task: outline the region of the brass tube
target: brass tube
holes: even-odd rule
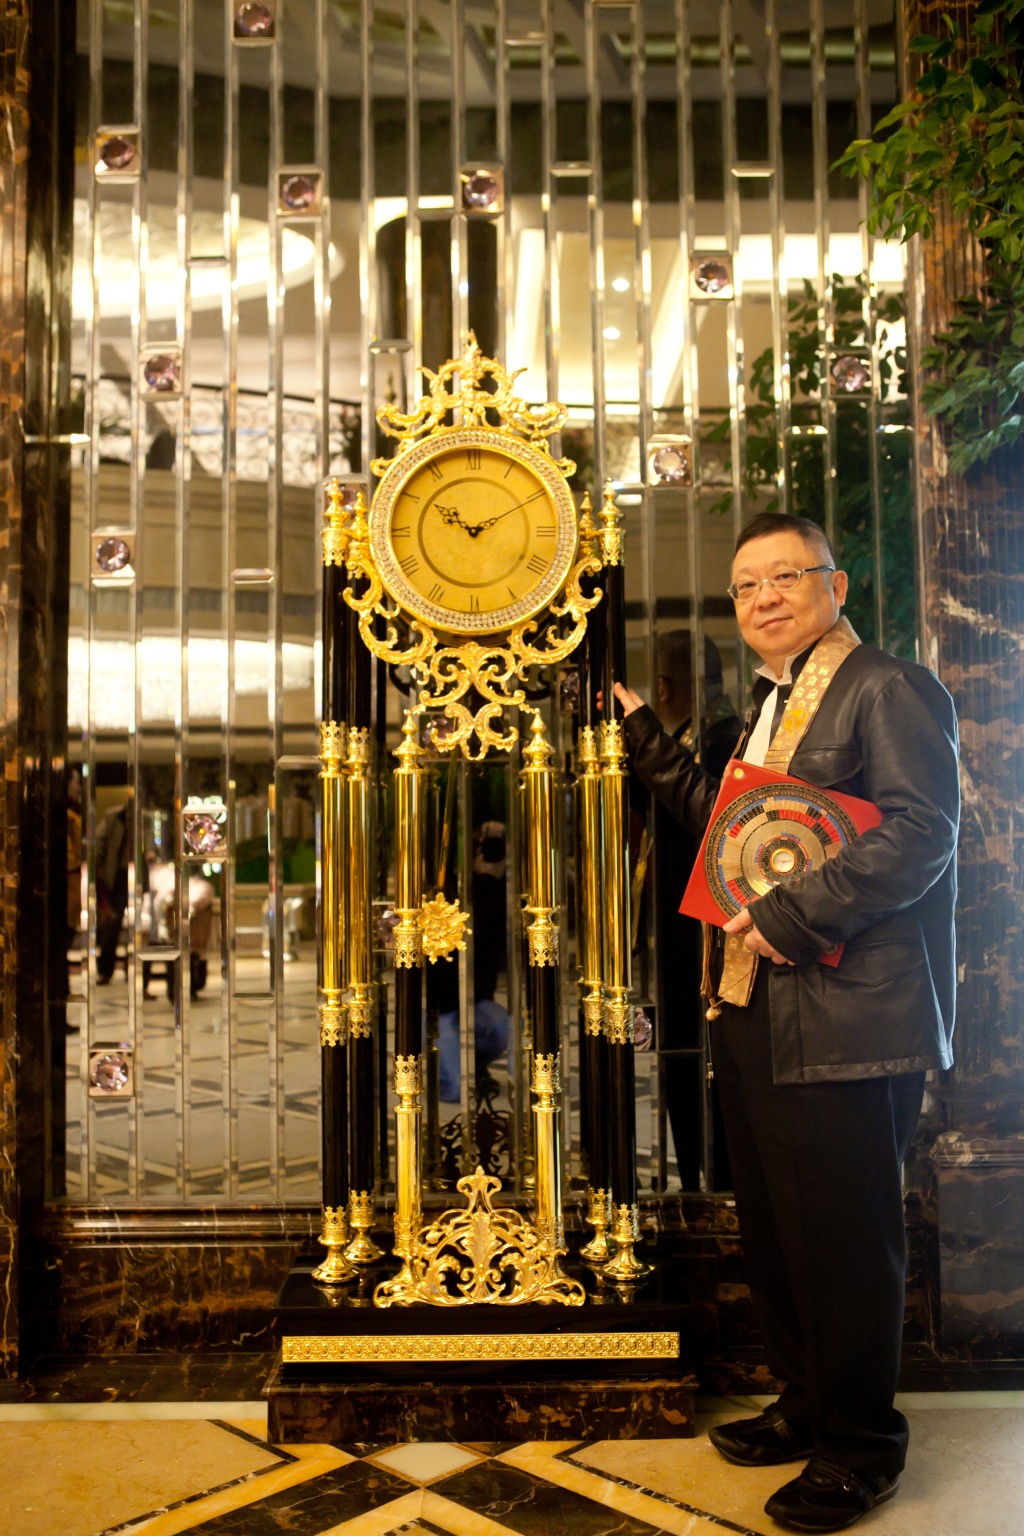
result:
[[[597,729],[585,727],[579,732],[578,749],[577,801],[579,838],[578,860],[579,872],[581,999],[587,1033],[598,1033],[601,1027],[602,1002],[601,991],[603,964],[603,918],[601,852],[601,778]]]
[[[533,1107],[535,1122],[537,1231],[550,1245],[552,1254],[564,1253],[564,1242],[558,1098],[560,1094],[560,1051],[547,1054],[534,1053],[531,1087],[536,1098]]]
[[[534,966],[558,966],[558,933],[554,918],[553,778],[551,765],[552,749],[547,741],[543,721],[535,714],[531,730],[531,740],[523,753],[522,785],[524,790],[527,851],[527,910],[533,920],[528,927],[529,965]],[[537,1040],[535,1044],[542,1050],[557,1047]]]
[[[349,728],[346,763],[347,857],[346,874],[346,965],[349,993],[347,1008],[351,1063],[352,1114],[351,1183],[349,1199],[349,1220],[353,1235],[345,1256],[356,1264],[372,1263],[383,1254],[370,1235],[374,1217],[374,1125],[372,1043],[375,1003],[372,973],[372,903],[370,887],[371,840],[369,767],[371,746],[369,728]]]

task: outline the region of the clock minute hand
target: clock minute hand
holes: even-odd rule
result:
[[[473,536],[493,526],[503,518],[520,509],[534,499],[535,494],[502,513],[473,525],[464,525]]]

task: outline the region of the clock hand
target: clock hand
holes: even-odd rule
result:
[[[462,522],[458,509],[455,507],[446,507],[438,503],[437,508],[441,516],[443,522],[447,525],[461,527],[472,534],[474,529]]]
[[[534,495],[502,513],[473,525],[464,525],[473,537],[480,532],[493,526],[503,518],[520,509],[534,499]]]

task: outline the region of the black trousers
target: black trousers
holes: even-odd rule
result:
[[[892,1406],[899,1373],[904,1304],[905,1244],[902,1167],[920,1112],[925,1074],[776,1086],[772,1072],[768,1001],[768,962],[761,962],[749,1008],[724,1007],[712,1027],[712,1051],[730,1156],[741,1237],[755,1313],[772,1371],[786,1383],[778,1404],[789,1423],[811,1434],[816,1454],[858,1472],[893,1476],[903,1468],[908,1436],[907,1420]]]

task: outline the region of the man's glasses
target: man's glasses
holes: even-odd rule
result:
[[[765,583],[774,591],[789,592],[796,587],[804,574],[827,572],[834,572],[836,568],[829,565],[819,565],[811,567],[784,569],[759,580],[750,579],[734,582],[725,589],[734,602],[745,603],[755,599]]]

